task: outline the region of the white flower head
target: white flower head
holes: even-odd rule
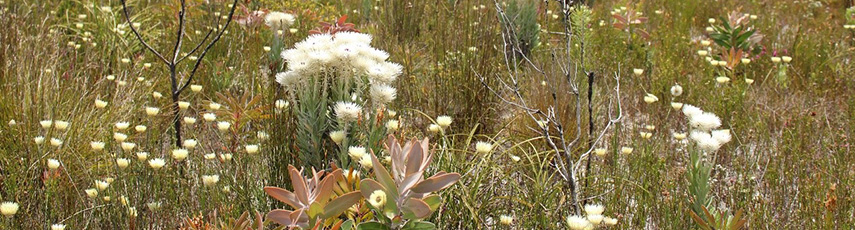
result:
[[[703,113],[704,111],[697,107],[692,105],[687,104],[683,104],[682,107],[682,113],[690,119],[695,116]]]
[[[0,203],[0,214],[1,214],[7,217],[10,217],[14,215],[18,212],[19,208],[19,204],[15,202],[11,202],[7,201],[7,202]]]
[[[365,156],[367,152],[365,147],[359,146],[350,146],[348,149],[348,155],[354,159],[360,160]]]
[[[450,126],[451,122],[452,124],[452,119],[451,117],[446,115],[441,115],[443,116],[438,116],[436,120],[437,125],[438,125],[444,128]]]
[[[341,144],[342,141],[346,138],[346,134],[345,131],[341,130],[337,130],[339,131],[331,131],[329,135],[332,140],[337,144]]]
[[[475,146],[476,152],[476,153],[481,154],[485,154],[491,152],[493,148],[493,144],[488,142],[481,141],[477,141]]]
[[[344,101],[335,103],[334,110],[336,115],[338,119],[346,122],[349,121],[353,121],[357,120],[362,112],[362,107],[356,103],[348,102],[342,102]]]
[[[188,154],[189,156],[189,151],[186,149],[176,149],[172,150],[172,158],[178,161],[182,161],[187,158]]]
[[[396,89],[386,84],[375,84],[371,86],[370,93],[372,99],[375,103],[382,104],[386,104],[394,100],[397,94]]]
[[[203,184],[206,186],[212,186],[217,184],[219,180],[219,175],[203,175],[202,178]]]
[[[582,230],[584,229],[590,224],[588,220],[584,217],[576,215],[572,215],[567,218],[567,223],[569,228],[573,230]]]
[[[387,200],[387,198],[386,193],[382,190],[378,189],[371,193],[368,200],[371,205],[376,208],[382,208],[385,204]]]
[[[599,204],[587,204],[584,206],[584,210],[587,215],[598,215],[603,213],[604,211],[604,206]]]
[[[156,170],[162,168],[165,164],[166,163],[164,159],[160,158],[156,158],[148,161],[149,165],[151,168]]]
[[[265,17],[265,24],[272,29],[276,29],[277,30],[286,28],[290,26],[294,23],[296,19],[294,15],[282,12],[273,11],[268,13]]]
[[[720,127],[722,123],[720,118],[714,114],[709,112],[704,112],[690,117],[689,124],[692,127],[696,129],[707,131]]]
[[[673,96],[679,96],[683,93],[683,89],[679,84],[675,84],[675,85],[671,87],[670,91]]]
[[[392,132],[396,131],[399,127],[400,126],[400,122],[397,120],[390,120],[386,122],[385,127],[386,127],[388,131]]]
[[[52,170],[59,168],[60,164],[60,162],[58,160],[54,159],[48,159],[47,164],[48,168]]]

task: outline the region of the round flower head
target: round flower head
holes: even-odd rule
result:
[[[673,133],[672,135],[675,139],[680,140],[682,140],[686,138],[687,136],[687,134],[685,133]]]
[[[695,116],[704,113],[702,112],[704,111],[699,108],[692,105],[686,104],[685,103],[682,107],[682,111],[684,115],[685,115],[690,119]]]
[[[671,102],[671,107],[676,110],[681,110],[683,106],[683,103],[675,102]]]
[[[694,128],[701,130],[708,131],[717,128],[721,125],[721,121],[719,117],[712,113],[708,112],[703,112],[703,113],[692,116],[689,119],[689,125]]]
[[[400,125],[398,120],[390,120],[386,122],[385,127],[386,127],[388,131],[392,132],[396,131],[399,127],[399,125]]]
[[[121,148],[125,151],[129,151],[133,150],[136,146],[136,144],[135,143],[125,142],[121,142]]]
[[[358,119],[360,114],[362,113],[362,108],[360,105],[350,102],[337,102],[334,107],[335,113],[338,119],[346,122],[350,121],[354,121]]]
[[[219,175],[203,175],[202,178],[203,184],[206,186],[212,186],[216,184],[219,180]]]
[[[782,56],[781,59],[784,63],[788,63],[792,61],[792,57],[788,56]]]
[[[189,108],[190,104],[189,102],[184,101],[180,101],[176,103],[178,104],[180,110],[185,110]]]
[[[511,225],[513,222],[514,218],[512,216],[506,215],[501,215],[499,219],[500,219],[500,223],[504,225]]]
[[[189,151],[186,149],[176,149],[172,150],[172,158],[178,161],[182,161],[187,158],[188,154],[189,156]]]
[[[441,131],[442,129],[439,125],[435,124],[430,124],[428,127],[428,131],[432,133],[436,133]]]
[[[679,96],[683,93],[683,89],[679,84],[675,84],[675,85],[671,87],[670,91],[673,96]]]
[[[396,89],[386,84],[375,84],[371,86],[370,93],[372,99],[375,103],[382,104],[386,104],[392,101],[396,98]]]
[[[129,166],[130,162],[130,160],[126,158],[117,158],[116,160],[117,166],[121,169],[127,168]]]
[[[33,139],[36,144],[43,144],[45,139],[43,136],[38,136]]]
[[[584,206],[584,210],[587,215],[599,215],[603,213],[604,211],[604,206],[599,204],[587,204]]]
[[[573,230],[583,230],[590,224],[588,220],[584,217],[576,215],[572,215],[567,218],[567,223],[569,228]]]
[[[58,147],[62,145],[63,143],[63,141],[59,139],[55,138],[51,138],[50,141],[51,146]]]
[[[637,76],[639,76],[643,74],[644,70],[642,69],[633,69],[633,73]]]
[[[155,91],[156,92],[152,92],[152,96],[154,99],[158,99],[162,98],[163,95],[159,92]]]
[[[210,110],[219,110],[222,106],[221,104],[213,102],[210,102],[208,106]]]
[[[598,156],[602,157],[603,156],[607,153],[607,150],[604,148],[598,148],[594,150],[594,153]]]
[[[53,121],[51,120],[43,120],[39,122],[40,126],[45,129],[46,129],[50,128],[53,124]]]
[[[346,134],[345,131],[341,130],[337,130],[339,131],[333,131],[329,133],[330,138],[337,144],[341,144],[341,142],[346,138]]]
[[[485,154],[491,152],[493,148],[493,144],[488,142],[478,141],[475,146],[476,152],[476,153],[481,154]]]
[[[732,137],[729,129],[723,129],[721,130],[717,130],[711,131],[711,137],[723,145],[724,144],[730,142]]]
[[[220,159],[225,162],[229,161],[233,158],[232,154],[226,153],[227,154],[222,154],[220,155]]]
[[[621,149],[621,153],[626,154],[630,154],[632,153],[634,149],[631,147],[622,147]]]
[[[196,118],[194,117],[184,117],[183,120],[185,124],[194,124],[196,122]]]
[[[371,193],[368,200],[371,205],[376,208],[382,208],[385,204],[387,200],[386,193],[382,190],[378,189]]]
[[[690,138],[695,141],[698,147],[703,150],[710,153],[717,151],[721,147],[721,143],[716,139],[712,138],[711,134],[703,131],[694,130],[690,135]]]
[[[373,167],[373,163],[371,154],[366,154],[359,160],[359,164],[363,166],[364,168],[369,169]]]
[[[232,124],[226,121],[220,121],[222,122],[218,122],[217,125],[218,130],[223,131],[223,132],[228,131],[231,125]]]
[[[448,127],[452,123],[452,119],[450,116],[444,115],[442,116],[438,116],[436,119],[436,124],[444,128]]]
[[[124,130],[130,127],[130,123],[126,122],[118,122],[116,123],[115,124],[115,128],[119,130]]]
[[[781,62],[781,58],[779,57],[771,57],[771,61],[774,63],[777,63]]]
[[[7,217],[10,217],[14,215],[18,212],[19,207],[18,203],[14,202],[7,202],[9,201],[1,203],[0,206],[0,214],[1,214]]]
[[[87,195],[87,197],[91,198],[95,198],[98,194],[98,190],[94,188],[92,188],[84,190]]]
[[[287,13],[273,11],[268,13],[265,17],[265,24],[272,29],[277,30],[286,28],[290,26],[295,22],[296,18],[292,15]]]
[[[649,104],[656,102],[659,100],[655,95],[648,93],[643,98],[644,101]]]
[[[348,149],[348,155],[354,159],[360,160],[365,156],[367,152],[365,147],[359,146],[350,146]]]
[[[721,84],[728,83],[730,80],[730,78],[724,76],[723,76],[716,77],[715,81]]]
[[[258,152],[259,150],[259,145],[246,145],[245,148],[246,152],[250,154],[254,154]]]
[[[162,168],[165,164],[166,162],[161,158],[156,158],[148,161],[149,165],[151,168],[156,170]]]
[[[70,123],[66,121],[60,121],[62,120],[54,122],[54,128],[61,131],[64,130],[66,130],[70,124]]]
[[[145,132],[147,130],[147,126],[142,125],[138,125],[134,127],[135,131],[139,132],[140,133]]]
[[[147,160],[149,154],[147,153],[149,152],[137,152],[136,155],[138,159],[138,160],[143,161]]]
[[[187,149],[194,149],[198,143],[195,139],[187,139],[183,141],[183,145],[182,146]]]
[[[202,90],[202,86],[200,85],[193,84],[195,85],[191,85],[190,88],[192,92],[200,92]]]
[[[599,214],[593,215],[589,214],[588,216],[587,214],[587,219],[591,224],[596,225],[600,224],[603,221],[604,217],[603,215]]]
[[[746,58],[742,58],[741,61],[742,64],[750,64],[751,60],[752,59]]]
[[[287,107],[290,103],[289,102],[285,100],[280,99],[276,101],[275,102],[274,104],[277,109],[283,109]]]
[[[100,109],[101,108],[105,108],[108,104],[108,102],[102,100],[96,99],[95,102],[95,107]]]
[[[603,219],[603,223],[607,225],[612,226],[616,225],[618,220],[614,218],[606,217]]]
[[[148,116],[154,116],[158,114],[160,110],[159,108],[153,107],[147,107],[146,106],[145,111]]]
[[[52,170],[59,168],[60,164],[60,162],[58,160],[54,159],[48,159],[47,164],[48,168]]]
[[[203,115],[203,119],[210,122],[216,120],[216,115],[213,113],[206,113],[204,114]]]
[[[90,142],[90,146],[93,151],[100,151],[104,149],[105,145],[105,143],[104,142],[94,141],[92,142]]]
[[[109,182],[104,181],[100,180],[95,180],[94,185],[95,183],[95,187],[100,191],[103,191],[107,189],[109,186],[110,185]]]
[[[706,50],[698,50],[697,53],[699,56],[706,56],[708,53],[708,51]]]
[[[63,230],[65,229],[65,225],[63,224],[54,224],[52,225],[51,226],[51,230]]]

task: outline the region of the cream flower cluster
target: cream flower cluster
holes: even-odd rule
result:
[[[706,112],[697,107],[687,104],[682,107],[683,114],[687,116],[689,120],[689,124],[693,129],[689,135],[690,139],[696,142],[697,146],[701,149],[709,153],[717,151],[723,145],[731,141],[732,136],[729,129],[716,129],[720,127],[722,123],[720,118],[711,112]]]
[[[368,34],[352,32],[340,32],[333,34],[318,34],[309,36],[304,40],[295,44],[294,48],[282,51],[281,56],[288,62],[288,69],[276,75],[276,81],[288,89],[297,89],[313,76],[330,76],[339,80],[346,80],[360,83],[365,81],[366,77],[369,85],[364,89],[370,90],[363,95],[370,95],[374,103],[383,104],[390,102],[396,98],[396,90],[391,85],[403,71],[403,67],[399,64],[387,61],[389,54],[384,51],[374,48],[370,44],[372,37]]]

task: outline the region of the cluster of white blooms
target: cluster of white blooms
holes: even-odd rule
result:
[[[701,149],[707,152],[715,152],[722,146],[730,141],[732,137],[728,129],[715,130],[721,126],[721,119],[713,113],[706,112],[697,107],[687,104],[682,107],[683,114],[687,116],[689,120],[689,124],[693,129],[689,135],[689,138],[696,142],[697,146]]]
[[[317,34],[309,36],[304,40],[295,44],[294,48],[282,51],[281,56],[288,62],[288,69],[276,75],[276,81],[288,89],[297,89],[308,80],[318,76],[328,76],[338,80],[345,80],[362,84],[367,80],[368,86],[363,88],[369,90],[365,95],[370,95],[373,102],[379,104],[387,104],[396,98],[396,89],[391,85],[403,71],[403,67],[399,64],[387,61],[389,54],[384,51],[374,48],[370,44],[372,37],[368,34],[352,32],[339,32],[334,34]]]
[[[568,216],[566,221],[569,228],[575,230],[594,229],[595,226],[603,224],[610,226],[617,225],[617,219],[607,217],[603,215],[604,210],[604,206],[597,204],[588,204],[584,206],[584,210],[586,215],[587,216],[575,215]]]

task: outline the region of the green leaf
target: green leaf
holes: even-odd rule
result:
[[[323,214],[324,210],[324,208],[321,204],[316,202],[311,205],[310,206],[308,211],[307,212],[308,215],[310,219],[313,219],[317,217],[318,215]]]
[[[431,211],[436,211],[441,204],[442,199],[441,198],[440,196],[433,194],[435,195],[430,195],[423,198],[422,200],[430,206]]]
[[[436,227],[434,223],[423,221],[411,221],[402,227],[402,230],[432,230],[436,229]]]
[[[340,230],[352,230],[353,228],[353,220],[347,220],[341,224],[341,226]]]
[[[390,227],[380,223],[376,222],[366,222],[358,225],[357,230],[391,230],[391,228]]]
[[[359,191],[355,191],[340,196],[334,199],[328,203],[324,209],[324,218],[331,218],[336,217],[340,215],[349,208],[362,199],[362,195]]]

